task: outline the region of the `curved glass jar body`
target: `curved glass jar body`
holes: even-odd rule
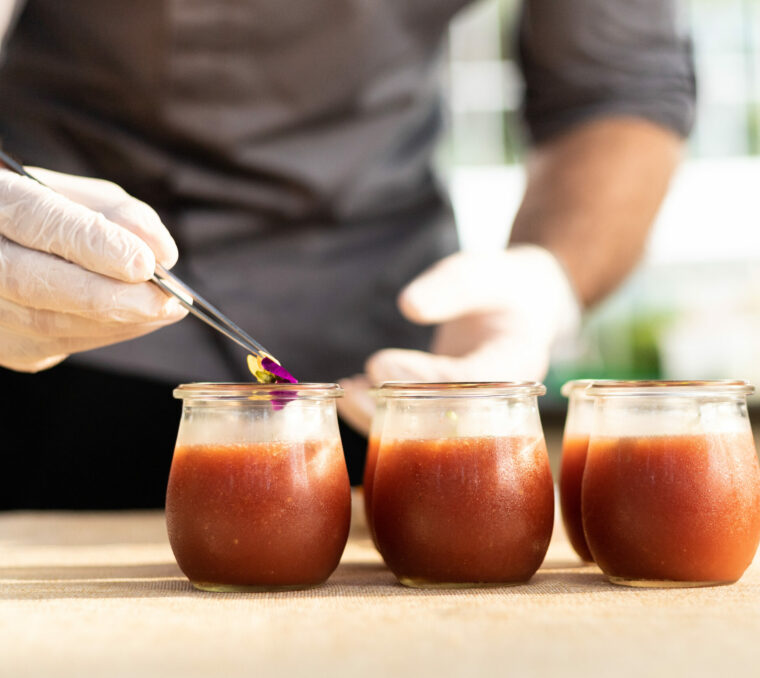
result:
[[[594,560],[613,583],[641,586],[690,586],[730,583],[738,580],[751,562],[760,540],[760,470],[746,408],[746,395],[754,390],[744,382],[608,382],[591,386],[586,392],[596,400],[582,488],[582,508],[584,532]]]
[[[545,392],[544,386],[534,383],[390,384],[379,389],[387,401],[372,491],[371,514],[377,546],[390,569],[404,585],[417,586],[472,586],[527,582],[543,561],[552,532],[554,509],[553,483],[535,397]]]
[[[566,533],[573,548],[581,559],[587,562],[594,562],[583,532],[581,509],[581,487],[594,409],[594,400],[585,394],[585,389],[593,382],[589,380],[576,380],[565,383],[560,392],[568,398],[568,408],[563,437],[559,485],[559,494],[562,517]]]
[[[376,546],[376,541],[371,516],[371,507],[374,476],[385,412],[385,399],[380,393],[378,389],[374,389],[371,394],[375,401],[375,410],[372,419],[368,440],[368,444],[363,477],[363,497],[366,522],[372,539]]]
[[[350,487],[338,430],[335,399],[342,392],[335,384],[248,384],[192,384],[179,386],[174,396],[183,399],[183,410],[167,490],[166,512],[169,541],[180,568],[197,588],[216,591],[303,588],[323,583],[337,566],[346,543],[350,521]]]

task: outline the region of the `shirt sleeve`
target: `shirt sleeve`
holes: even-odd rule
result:
[[[519,59],[525,82],[523,112],[532,140],[539,143],[575,125],[599,116],[626,115],[641,117],[669,128],[685,138],[691,130],[695,114],[696,90],[691,42],[683,20],[681,2],[677,0],[525,0],[519,24]]]

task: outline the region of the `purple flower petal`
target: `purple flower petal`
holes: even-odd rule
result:
[[[271,394],[273,396],[280,396],[278,397],[272,397],[271,404],[274,411],[278,411],[283,409],[287,403],[294,399],[294,395],[292,392],[282,391],[272,391]]]
[[[276,383],[298,383],[298,381],[284,368],[279,364],[270,358],[264,356],[261,360],[261,365],[263,369],[273,375]]]
[[[297,384],[298,382],[292,375],[273,359],[267,357],[248,355],[247,360],[248,367],[259,383],[264,384],[290,383]],[[271,395],[277,397],[273,397],[270,402],[274,411],[279,411],[291,400],[295,397],[294,393],[287,391],[272,391]]]

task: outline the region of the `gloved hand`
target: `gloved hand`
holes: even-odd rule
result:
[[[51,188],[0,168],[0,365],[15,370],[32,372],[51,367],[71,354],[140,336],[183,318],[186,312],[179,303],[148,281],[158,261],[168,269],[177,261],[177,247],[155,212],[113,183],[32,168],[29,172]]]
[[[389,381],[445,382],[455,381],[541,380],[547,372],[552,346],[559,337],[577,330],[580,318],[580,306],[563,269],[551,253],[538,246],[522,245],[490,253],[461,252],[443,259],[411,282],[400,294],[398,304],[401,311],[410,321],[421,324],[437,324],[430,352],[394,349],[380,350],[367,360],[364,374],[340,381],[346,393],[338,402],[340,415],[356,429],[367,434],[374,404],[367,394],[367,387]]]

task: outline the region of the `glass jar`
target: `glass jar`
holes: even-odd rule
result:
[[[537,396],[545,392],[543,385],[532,382],[497,382],[490,383],[388,384],[379,389],[386,406],[372,492],[371,515],[377,545],[385,561],[402,584],[419,587],[454,587],[514,584],[528,581],[543,561],[552,532],[554,511],[553,483],[537,406]]]
[[[200,383],[180,385],[173,394],[183,400],[183,410],[167,489],[166,512],[169,540],[179,566],[196,588],[214,591],[240,591],[307,588],[324,582],[337,566],[347,540],[350,520],[350,487],[338,429],[335,400],[343,391],[335,384],[305,384]]]
[[[376,403],[370,427],[363,479],[363,497],[366,522],[371,537],[376,546],[376,541],[371,516],[371,505],[374,476],[385,412],[385,399],[377,389],[371,389],[370,394]]]
[[[581,511],[581,487],[594,408],[594,400],[585,393],[586,388],[594,381],[586,379],[570,381],[562,385],[561,394],[568,398],[568,407],[563,436],[559,486],[559,494],[562,517],[567,536],[574,550],[584,562],[593,562],[583,531]]]
[[[594,560],[613,583],[637,586],[677,587],[731,583],[739,579],[752,560],[760,539],[760,471],[746,407],[746,396],[755,389],[743,381],[631,382],[594,383],[586,392],[596,401],[582,486],[582,512],[584,532]]]

